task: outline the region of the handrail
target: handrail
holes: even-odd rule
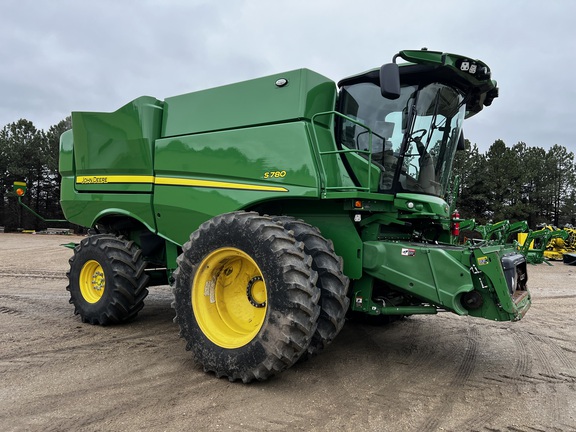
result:
[[[372,178],[370,170],[372,163],[372,138],[373,132],[369,127],[360,122],[337,111],[326,111],[314,114],[311,118],[312,129],[315,142],[315,148],[318,149],[318,158],[320,166],[320,183],[322,194],[325,195],[328,190],[336,190],[351,189],[366,192],[371,192],[371,180]],[[369,134],[368,150],[352,149],[347,148],[347,149],[324,151],[320,151],[318,135],[316,131],[316,117],[325,116],[327,115],[335,115],[345,119],[365,129]],[[349,153],[368,154],[368,187],[328,186],[328,182],[325,165],[321,156],[337,154],[344,154]]]
[[[68,220],[64,219],[47,219],[43,217],[37,213],[31,208],[25,204],[21,201],[21,197],[19,195],[18,200],[19,204],[28,211],[38,218],[44,222],[68,222]]]

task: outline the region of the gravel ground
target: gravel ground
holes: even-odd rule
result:
[[[529,284],[534,302],[526,317],[518,323],[494,322],[449,314],[413,317],[382,327],[348,322],[334,343],[321,355],[299,364],[269,381],[247,385],[213,377],[194,363],[172,320],[171,295],[169,287],[153,287],[137,320],[127,325],[104,327],[82,324],[68,301],[66,272],[72,251],[59,245],[80,239],[72,236],[0,234],[0,431],[140,431],[209,430],[260,431],[289,430],[324,431],[344,430],[365,431],[576,431],[576,327],[573,314],[576,295],[576,267],[561,264],[529,266]]]

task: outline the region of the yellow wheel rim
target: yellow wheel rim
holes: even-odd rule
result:
[[[88,303],[95,303],[99,301],[104,294],[105,286],[105,277],[103,269],[99,263],[93,259],[85,263],[80,272],[79,281],[80,290],[83,297]]]
[[[267,296],[266,285],[259,267],[251,257],[239,249],[233,248],[222,248],[212,252],[200,263],[192,285],[192,307],[199,326],[206,337],[218,346],[229,349],[238,348],[247,344],[258,334],[265,320],[267,308]]]

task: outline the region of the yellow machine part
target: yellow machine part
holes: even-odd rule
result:
[[[559,237],[551,239],[546,248],[544,252],[545,257],[551,260],[563,260],[563,255],[567,253],[572,253],[576,252],[576,229],[572,228],[564,228],[563,230],[568,232],[569,234],[568,238],[565,240]],[[559,229],[552,226],[547,226],[546,228],[552,231],[558,230]]]
[[[563,260],[563,256],[564,252],[558,251],[547,250],[543,252],[545,257],[546,258],[550,260],[556,260],[560,261]]]
[[[528,233],[524,232],[523,232],[517,234],[517,239],[518,243],[520,246],[524,245],[525,242],[528,235]],[[532,241],[530,245],[530,249],[533,249],[534,247],[534,241]]]

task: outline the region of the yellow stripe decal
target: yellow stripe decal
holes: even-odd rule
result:
[[[155,184],[160,185],[191,186],[196,187],[219,188],[243,190],[279,192],[288,192],[288,189],[283,187],[269,186],[265,186],[249,184],[214,181],[191,179],[172,178],[162,177],[157,177],[155,180]]]
[[[139,176],[117,175],[102,175],[98,176],[76,176],[76,183],[86,185],[127,183],[136,184],[151,184],[177,186],[184,186],[243,190],[258,191],[281,192],[288,192],[287,188],[276,186],[266,186],[250,184],[192,179],[174,178],[169,177]]]

